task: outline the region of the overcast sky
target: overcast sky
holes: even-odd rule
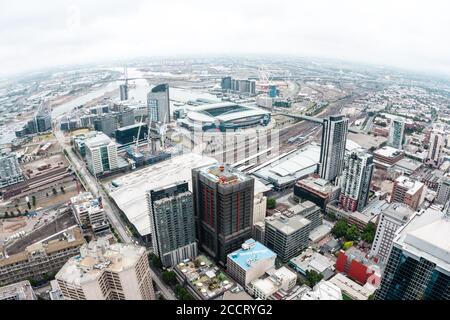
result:
[[[64,0],[41,0],[37,1],[9,0],[0,0],[0,74],[5,75],[66,64],[77,64],[156,55],[198,54],[203,56],[209,54],[281,54],[331,58],[375,64],[391,65],[409,69],[450,75],[450,0],[317,0],[311,1],[289,0],[149,0],[145,1],[93,0],[68,1]]]

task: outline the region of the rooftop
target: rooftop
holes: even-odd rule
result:
[[[404,152],[400,150],[392,147],[390,146],[386,146],[374,151],[374,155],[378,155],[389,158],[393,158],[398,156]]]
[[[0,287],[0,301],[3,300],[36,300],[36,297],[29,281],[27,280],[4,286]]]
[[[365,286],[362,286],[340,273],[338,273],[328,281],[336,286],[342,290],[342,292],[346,294],[355,300],[368,300],[369,296],[373,293],[375,288],[369,288]]]
[[[217,163],[214,158],[204,156],[193,153],[189,153],[178,156],[169,159],[143,168],[114,179],[114,184],[118,186],[107,185],[109,194],[113,199],[119,208],[123,211],[127,218],[136,228],[139,233],[143,236],[150,234],[150,218],[147,211],[147,207],[146,192],[160,187],[178,182],[183,180],[189,182],[189,188],[192,192],[192,169]]]
[[[394,240],[394,245],[399,247],[411,254],[415,259],[423,258],[431,262],[436,264],[437,268],[450,276],[450,219],[445,216],[443,212],[433,208],[429,208],[416,213],[400,231]]]
[[[80,285],[95,280],[100,276],[104,270],[109,270],[114,272],[118,272],[125,270],[134,266],[142,255],[146,254],[146,248],[130,244],[122,244],[120,243],[110,244],[107,238],[101,238],[84,245],[80,249],[80,255],[70,258],[55,277],[76,285]]]
[[[86,139],[85,143],[86,147],[90,148],[94,148],[111,144],[112,143],[114,143],[112,141],[106,134],[102,133],[98,133],[94,136]]]
[[[203,167],[199,170],[202,174],[210,179],[216,183],[227,185],[231,185],[252,179],[251,177],[243,173],[237,169],[228,164],[214,164]]]
[[[249,270],[253,265],[259,261],[269,259],[271,258],[276,259],[276,254],[272,251],[259,242],[252,239],[247,239],[244,243],[240,249],[228,254],[228,258],[240,266],[243,270]]]
[[[399,176],[396,180],[397,185],[407,189],[407,193],[410,194],[414,194],[420,190],[424,185],[423,183],[412,179],[406,176]]]
[[[309,225],[311,221],[299,215],[294,215],[290,217],[283,215],[274,215],[266,218],[266,223],[272,226],[280,231],[286,235],[290,235],[299,230]]]
[[[320,147],[318,144],[312,143],[300,149],[280,157],[276,160],[271,160],[260,166],[258,170],[255,170],[254,175],[269,182],[281,185],[292,183],[299,179],[315,172],[320,158]]]
[[[342,292],[340,288],[331,282],[322,280],[314,286],[313,290],[305,293],[301,298],[301,300],[342,300]]]
[[[307,249],[300,255],[290,260],[290,264],[291,263],[303,273],[313,270],[319,273],[323,273],[327,270],[334,270],[335,261],[319,253],[314,251],[311,249]]]
[[[305,187],[311,189],[320,193],[324,195],[325,196],[338,189],[340,187],[334,185],[328,181],[323,179],[319,177],[311,176],[310,176],[303,179],[297,181],[297,185]]]
[[[410,209],[410,207],[402,203],[391,203],[386,209],[382,211],[383,215],[388,216],[392,218],[402,222],[406,222],[414,213],[414,211]]]
[[[186,260],[178,264],[175,268],[176,272],[183,275],[187,279],[188,283],[195,291],[200,296],[207,300],[216,298],[235,286],[234,282],[210,260],[205,256],[201,255],[193,259]]]

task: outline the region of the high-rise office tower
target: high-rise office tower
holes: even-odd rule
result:
[[[439,131],[435,130],[431,132],[428,152],[427,159],[428,163],[429,163],[436,167],[440,164],[442,148],[445,146],[445,139],[443,133]]]
[[[193,200],[193,194],[189,191],[187,182],[180,182],[175,184],[152,190],[147,193],[148,208],[151,221],[151,232],[153,251],[161,260],[164,266],[174,266],[183,260],[192,258],[197,256],[197,245],[195,241],[195,224]]]
[[[171,121],[170,117],[169,84],[160,84],[151,89],[151,91],[147,94],[148,122],[158,122],[167,123]]]
[[[101,174],[108,171],[111,171],[118,168],[117,146],[106,134],[100,133],[95,136],[90,138],[85,141],[85,145],[86,159],[88,168],[93,175]]]
[[[341,193],[339,198],[340,206],[348,211],[362,211],[367,203],[370,190],[370,186],[372,175],[374,169],[373,156],[362,150],[358,150],[350,153],[345,156],[343,172],[340,178]]]
[[[398,117],[396,118],[391,120],[391,121],[388,140],[388,145],[397,149],[402,149],[404,132],[405,124],[405,120],[402,118]]]
[[[147,252],[145,248],[131,244],[109,244],[108,238],[99,238],[99,239],[81,247],[79,255],[68,260],[55,277],[58,283],[65,300],[153,300],[155,297],[150,271]]]
[[[399,176],[394,182],[393,190],[391,196],[390,202],[396,202],[403,203],[407,205],[414,210],[417,210],[421,203],[423,190],[424,190],[424,183],[417,181],[405,176]]]
[[[393,245],[382,279],[380,286],[375,295],[375,299],[382,300],[450,300],[450,252],[449,248],[450,238],[450,219],[443,212],[429,208],[419,214],[414,215],[395,237]]]
[[[120,100],[123,101],[128,100],[128,85],[124,84],[123,84],[119,86],[120,94]]]
[[[200,247],[210,255],[218,262],[222,264],[226,264],[226,255],[238,249],[245,240],[251,238],[254,198],[254,178],[248,176],[226,164],[217,164],[192,170],[192,178],[197,228],[197,237]]]
[[[389,205],[386,209],[381,212],[378,218],[378,223],[374,241],[371,248],[370,255],[378,258],[381,263],[386,263],[392,248],[395,232],[401,227],[407,223],[414,213],[407,205],[399,203],[394,203]]]
[[[114,114],[105,114],[94,118],[94,128],[96,131],[100,131],[111,137],[112,137],[117,129],[118,125],[117,116]]]
[[[221,89],[224,90],[231,90],[232,88],[232,80],[230,76],[228,76],[221,79]]]
[[[42,132],[46,132],[52,130],[51,113],[48,111],[44,111],[38,113],[35,118],[36,124],[37,132],[41,133]]]
[[[331,181],[334,181],[337,176],[341,174],[343,166],[346,144],[348,129],[348,118],[339,115],[335,115],[324,119],[323,124],[319,171],[321,178]]]
[[[437,191],[437,195],[435,201],[436,203],[444,205],[450,200],[450,177],[447,176],[440,179]]]

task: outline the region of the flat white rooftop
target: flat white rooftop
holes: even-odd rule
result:
[[[400,150],[389,146],[386,146],[374,151],[375,156],[376,155],[379,155],[384,157],[391,158],[395,157],[402,153],[403,151]]]
[[[399,232],[394,241],[394,245],[401,248],[410,255],[418,259],[423,258],[435,264],[440,271],[450,275],[450,219],[445,217],[443,212],[429,207],[427,210],[423,210],[415,214],[403,228]]]

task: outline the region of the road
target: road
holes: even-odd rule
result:
[[[131,235],[123,221],[121,220],[119,212],[115,205],[111,203],[105,191],[96,178],[92,176],[90,172],[86,168],[84,163],[73,151],[69,144],[68,144],[64,135],[60,130],[56,129],[54,130],[55,136],[63,149],[67,152],[68,160],[79,176],[80,180],[91,193],[97,197],[101,195],[104,209],[111,224],[119,234],[119,236],[124,243],[136,243],[139,241]],[[166,299],[167,300],[177,300],[172,290],[166,286],[151,268],[150,269],[151,276],[157,286]]]

